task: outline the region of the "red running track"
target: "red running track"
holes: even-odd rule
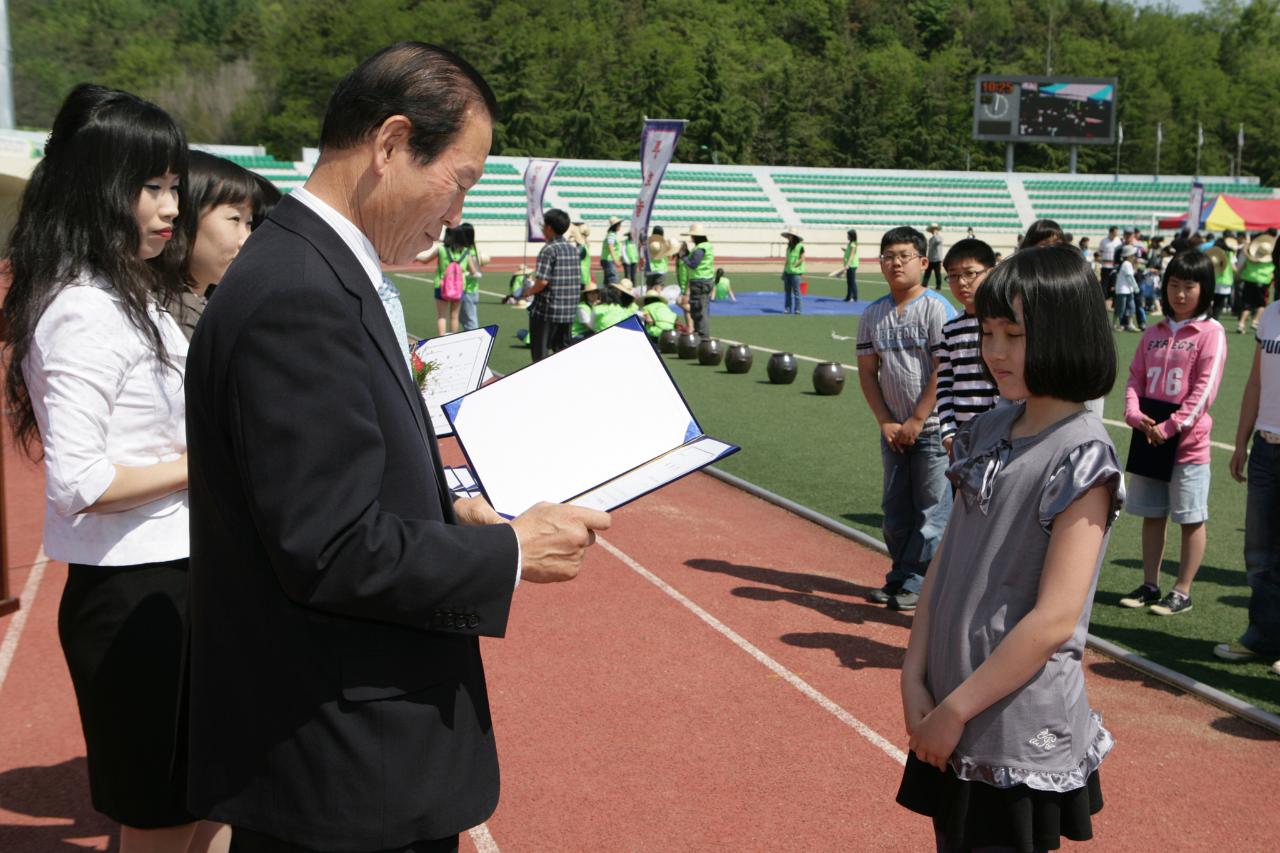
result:
[[[506,640],[484,642],[503,769],[503,799],[480,844],[501,851],[696,850],[928,850],[933,846],[928,823],[893,804],[904,743],[896,682],[911,618],[862,603],[863,592],[882,583],[885,558],[707,476],[695,475],[616,513],[614,526],[589,556],[579,580],[555,587],[521,586]],[[1095,821],[1097,850],[1274,850],[1280,822],[1270,799],[1280,781],[1276,737],[1106,659],[1088,657],[1088,689],[1119,742],[1102,771],[1107,806]],[[87,805],[83,753],[70,687],[55,636],[56,605],[66,569],[51,563],[34,603],[6,681],[0,685],[0,851],[107,849],[110,827]],[[18,546],[36,554],[39,513],[26,509]],[[28,476],[8,503],[39,502],[38,478]],[[13,582],[20,591],[28,572],[19,570]],[[15,617],[0,619],[1,638]]]

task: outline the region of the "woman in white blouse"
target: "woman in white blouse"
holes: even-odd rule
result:
[[[229,832],[196,819],[185,810],[185,708],[182,685],[189,547],[183,373],[187,344],[170,312],[182,288],[175,270],[181,247],[170,245],[183,197],[187,155],[184,135],[163,110],[126,93],[85,84],[72,91],[58,113],[44,153],[26,189],[9,251],[13,282],[4,305],[10,341],[5,394],[16,437],[36,457],[42,449],[46,475],[45,552],[70,566],[59,613],[59,634],[77,697],[87,749],[93,807],[121,823],[122,852],[226,850]]]

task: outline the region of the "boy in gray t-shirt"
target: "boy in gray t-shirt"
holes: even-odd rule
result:
[[[914,611],[925,571],[937,547],[951,509],[951,492],[945,478],[948,456],[942,445],[935,408],[937,374],[930,350],[943,341],[942,326],[956,314],[947,299],[923,287],[922,278],[928,263],[925,235],[907,226],[887,231],[881,240],[880,263],[891,293],[871,304],[861,315],[856,341],[860,387],[881,428],[881,452],[884,471],[882,503],[884,537],[892,562],[883,587],[868,594],[868,599],[901,611]]]

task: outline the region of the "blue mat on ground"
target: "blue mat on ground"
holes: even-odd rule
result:
[[[770,292],[757,292],[737,293],[737,301],[719,300],[712,302],[711,316],[745,316],[784,315],[784,295],[776,290]],[[840,298],[810,295],[802,297],[801,310],[802,314],[821,316],[841,315],[846,316],[859,316],[870,303],[866,301],[845,302]]]

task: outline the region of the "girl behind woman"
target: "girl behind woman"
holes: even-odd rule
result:
[[[226,849],[229,832],[196,820],[184,809],[186,775],[181,673],[187,617],[188,517],[183,375],[187,343],[171,314],[181,292],[175,248],[169,245],[185,200],[187,149],[182,132],[162,110],[131,95],[93,85],[80,85],[66,98],[26,191],[11,239],[12,285],[4,305],[10,344],[5,393],[15,436],[32,455],[42,445],[47,483],[43,546],[50,557],[70,564],[59,612],[59,635],[75,690],[87,749],[93,807],[120,823],[122,852]]]
[[[468,262],[464,267],[465,286],[459,311],[461,331],[469,331],[479,328],[478,313],[479,281],[482,277],[480,257],[475,240],[475,227],[470,223],[464,222],[458,226],[462,244],[468,252]]]
[[[442,336],[448,332],[458,332],[460,328],[461,301],[451,301],[443,299],[441,287],[444,276],[450,264],[456,262],[459,266],[464,276],[476,274],[479,270],[472,250],[467,247],[461,228],[447,228],[437,251],[437,268],[434,293],[437,316],[437,335]]]
[[[180,234],[185,250],[179,269],[185,288],[181,295],[181,311],[176,313],[184,335],[189,340],[213,290],[251,232],[256,210],[264,205],[263,190],[254,174],[232,162],[201,151],[191,151],[189,155],[187,189],[189,215],[184,215],[180,221]]]
[[[1146,330],[1131,363],[1125,395],[1125,421],[1137,431],[1133,440],[1156,446],[1178,441],[1168,481],[1130,472],[1127,510],[1143,519],[1142,545],[1144,584],[1119,601],[1124,607],[1139,608],[1152,604],[1151,612],[1165,617],[1192,610],[1190,588],[1205,553],[1210,483],[1210,436],[1213,423],[1209,413],[1219,387],[1227,350],[1223,326],[1209,317],[1216,275],[1210,257],[1191,249],[1174,256],[1165,271],[1161,294],[1163,319]],[[1169,595],[1160,597],[1159,576],[1164,553],[1167,522],[1170,518],[1181,527],[1181,552],[1177,579]],[[1157,419],[1143,409],[1172,412]]]
[[[906,808],[931,817],[940,852],[993,846],[1024,851],[1057,848],[1059,838],[1090,839],[1092,817],[1102,806],[1098,769],[1113,740],[1087,702],[1081,663],[1094,589],[1110,530],[1124,499],[1121,472],[1105,426],[1085,411],[1084,401],[1106,395],[1115,380],[1116,354],[1099,286],[1075,247],[1054,246],[1021,250],[990,273],[975,299],[982,330],[982,356],[1004,398],[1018,402],[978,415],[956,434],[948,476],[959,492],[950,522],[922,589],[902,674],[902,698],[911,751],[897,799]]]

